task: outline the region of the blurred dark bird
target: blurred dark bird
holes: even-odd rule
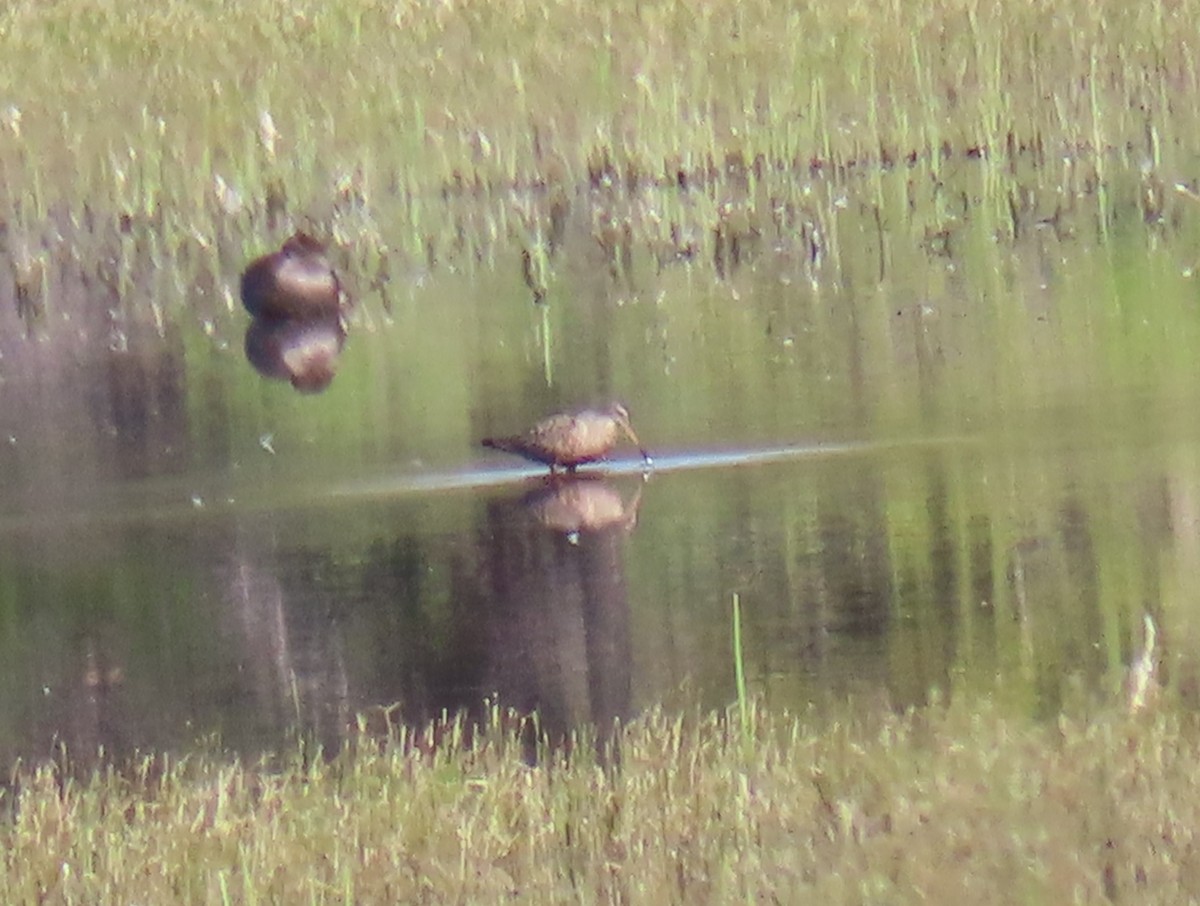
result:
[[[245,270],[241,279],[241,295],[244,306],[254,317],[304,319],[336,317],[340,312],[342,300],[342,287],[320,242],[307,233],[297,232],[285,242],[279,250],[255,259]]]

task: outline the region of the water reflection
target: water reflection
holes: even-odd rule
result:
[[[236,738],[249,732],[278,732],[278,727],[303,727],[305,734],[332,750],[338,749],[355,717],[345,645],[346,581],[324,551],[304,548],[284,552],[265,544],[247,527],[241,530],[218,577],[226,599],[217,626],[225,649],[221,658],[230,670],[214,691],[240,701],[237,710],[221,707],[224,735]]]
[[[372,717],[380,707],[416,726],[444,713],[478,715],[488,697],[526,713],[537,712],[542,732],[558,740],[585,723],[604,728],[631,714],[632,656],[626,571],[627,542],[641,509],[645,480],[620,484],[596,474],[532,479],[513,489],[482,491],[481,510],[462,512],[472,527],[433,537],[420,530],[420,512],[437,500],[382,510],[371,542],[350,558],[332,556],[327,546],[284,541],[291,533],[269,516],[240,518],[233,532],[221,531],[223,552],[212,574],[222,605],[216,613],[214,648],[202,661],[191,708],[200,714],[197,726],[219,726],[222,739],[240,747],[257,738],[273,739],[295,727],[335,751],[363,712]]]
[[[545,479],[518,497],[490,500],[481,533],[489,658],[486,683],[509,706],[538,713],[544,730],[554,737],[562,737],[572,729],[590,723],[601,736],[631,713],[632,652],[624,541],[636,524],[642,497],[642,483],[627,502],[617,487],[601,477],[580,477]]]
[[[539,710],[548,732],[625,717],[654,702],[721,707],[733,698],[729,598],[740,595],[750,690],[791,708],[867,692],[900,706],[926,701],[932,686],[953,695],[998,694],[1026,713],[1054,713],[1080,688],[1102,691],[1148,650],[1164,661],[1156,676],[1190,707],[1200,701],[1199,528],[1193,289],[1151,272],[1139,246],[1131,273],[1112,280],[1115,257],[1052,243],[996,261],[935,258],[903,272],[893,251],[881,285],[882,235],[840,221],[841,239],[802,259],[780,254],[730,213],[710,263],[673,224],[661,240],[693,265],[662,269],[585,210],[570,211],[545,304],[531,315],[526,285],[509,265],[487,275],[444,273],[417,288],[394,282],[394,311],[368,303],[353,316],[362,359],[340,360],[347,328],[332,311],[298,319],[278,310],[251,323],[229,309],[245,259],[240,237],[203,258],[186,308],[205,324],[137,316],[123,290],[159,273],[125,272],[112,256],[20,262],[0,294],[0,756],[45,753],[56,738],[77,752],[187,746],[209,733],[244,751],[280,746],[296,727],[336,748],[360,712],[391,706],[408,722],[475,708],[495,693],[504,705]],[[630,392],[637,415],[654,428],[656,474],[646,486],[634,455],[606,463],[607,476],[543,481],[544,471],[479,452],[476,440],[494,426],[528,424],[553,400]],[[318,400],[262,394],[237,350],[262,373],[326,395]],[[838,290],[815,289],[819,266],[837,266]],[[165,279],[145,291],[154,302],[174,291]],[[852,257],[849,235],[867,240],[867,258]],[[716,287],[695,277],[701,266],[724,276]]]
[[[521,509],[539,525],[552,531],[562,533],[575,542],[579,541],[581,533],[591,535],[610,529],[632,530],[636,523],[644,485],[649,476],[645,476],[628,504],[610,481],[598,474],[577,474],[565,477],[551,476],[527,492],[519,501]]]
[[[1075,481],[1088,457],[1027,462],[954,448],[939,451],[842,449],[824,459],[724,453],[700,470],[700,455],[669,454],[648,484],[634,472],[548,477],[493,472],[493,483],[369,494],[291,509],[208,508],[81,514],[69,521],[0,522],[0,598],[10,631],[0,636],[2,754],[44,754],[56,738],[79,756],[103,747],[112,755],[150,746],[178,747],[210,734],[241,750],[277,746],[296,728],[336,750],[360,713],[394,705],[397,718],[417,725],[444,712],[478,713],[489,696],[522,711],[538,711],[544,732],[557,738],[583,723],[605,728],[685,689],[705,705],[722,706],[733,695],[728,601],[735,591],[743,603],[743,641],[751,690],[790,707],[864,692],[902,706],[923,702],[932,686],[954,693],[996,685],[1038,713],[1064,706],[1073,677],[1093,687],[1122,671],[1146,647],[1143,606],[1194,588],[1194,524],[1176,517],[1187,497],[1136,493],[1146,517],[1120,547],[1105,527],[1131,504],[1082,492]],[[1185,691],[1196,672],[1181,642],[1194,635],[1186,609],[1149,606],[1174,681]],[[962,496],[963,486],[994,487],[1008,471],[1051,485],[1034,500]],[[1173,549],[1179,565],[1164,574],[1162,564]]]
[[[311,320],[253,318],[246,331],[244,346],[246,358],[258,373],[268,378],[288,381],[297,391],[308,393],[324,391],[333,380],[347,334],[340,317]]]

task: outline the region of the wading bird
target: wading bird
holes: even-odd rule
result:
[[[483,446],[517,454],[548,466],[552,473],[559,469],[574,471],[577,466],[605,458],[624,434],[637,446],[646,464],[653,462],[630,425],[628,412],[622,404],[614,403],[603,409],[589,409],[552,415],[540,421],[525,433],[516,436],[485,438],[482,442]]]
[[[246,269],[241,278],[241,297],[246,308],[254,317],[304,319],[335,317],[339,314],[342,300],[342,288],[321,243],[307,233],[297,232],[285,242],[279,250],[257,258]]]

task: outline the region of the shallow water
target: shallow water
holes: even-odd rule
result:
[[[0,755],[133,751],[213,740],[246,752],[281,746],[297,728],[336,748],[359,716],[419,721],[496,697],[515,708],[538,708],[551,731],[633,716],[652,704],[722,706],[733,700],[732,596],[739,596],[749,688],[776,706],[838,708],[861,696],[909,706],[932,694],[997,696],[1024,711],[1048,715],[1075,702],[1118,696],[1152,617],[1159,674],[1185,702],[1196,699],[1196,608],[1200,560],[1196,346],[1200,325],[1186,247],[1132,232],[1102,241],[1038,234],[1009,245],[968,224],[958,254],[924,252],[920,238],[896,233],[883,270],[871,227],[847,220],[840,259],[820,273],[785,245],[760,240],[744,261],[659,267],[636,252],[615,270],[595,258],[586,234],[565,243],[545,303],[534,304],[520,278],[519,248],[475,268],[415,275],[387,313],[375,298],[361,300],[330,387],[307,396],[252,369],[241,353],[248,317],[180,301],[162,329],[113,308],[67,275],[51,282],[46,314],[29,332],[1,293],[0,440]],[[521,428],[549,410],[622,398],[655,460],[650,475],[627,449],[603,469],[549,483],[541,469],[477,447],[478,437]]]

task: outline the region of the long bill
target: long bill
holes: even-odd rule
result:
[[[627,419],[621,419],[620,424],[621,428],[632,442],[638,449],[645,464],[652,465],[653,461],[649,453],[640,441]]]

